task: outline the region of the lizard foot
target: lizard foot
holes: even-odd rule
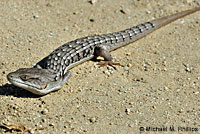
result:
[[[98,65],[100,66],[98,67],[108,66],[112,66],[116,71],[116,69],[115,65],[122,66],[120,63],[116,63],[112,61],[102,61],[97,64]]]

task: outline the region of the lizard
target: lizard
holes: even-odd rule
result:
[[[144,37],[150,33],[176,20],[185,16],[193,13],[200,10],[200,6],[195,8],[180,12],[167,16],[152,20],[124,30],[117,32],[106,34],[90,36],[79,38],[69,42],[61,46],[56,49],[51,53],[40,61],[34,66],[30,68],[21,68],[15,71],[8,74],[7,78],[10,83],[18,87],[22,88],[31,92],[37,95],[45,95],[53,91],[56,91],[62,87],[66,83],[69,78],[71,74],[69,70],[75,66],[80,64],[93,58],[97,58],[99,56],[104,58],[104,62],[100,62],[100,65],[120,65],[117,63],[112,62],[112,56],[109,52],[126,45],[134,42],[139,39]]]

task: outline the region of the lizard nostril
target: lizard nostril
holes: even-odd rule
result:
[[[13,77],[12,73],[9,73],[7,76],[8,81],[9,80],[13,79]]]
[[[13,73],[9,73],[7,76],[8,81],[9,79],[13,79],[15,76],[15,74]]]
[[[10,78],[14,77],[12,75],[12,74],[9,73],[8,76]]]

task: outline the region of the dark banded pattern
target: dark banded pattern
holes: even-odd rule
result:
[[[126,29],[122,31],[108,34],[90,36],[77,39],[73,41],[67,43],[61,46],[55,50],[48,56],[45,59],[45,65],[41,68],[50,70],[51,72],[55,72],[57,75],[56,80],[66,73],[66,70],[70,69],[72,67],[76,64],[80,63],[85,60],[90,59],[94,56],[94,52],[96,47],[100,47],[105,49],[107,51],[111,51],[128,44],[133,42],[143,37],[157,29],[163,25],[165,25],[178,18],[176,14],[174,15],[166,17],[165,17],[148,22]],[[182,13],[178,13],[179,17],[187,14],[187,12],[194,12],[195,10],[199,10],[199,8],[195,9],[193,9],[189,11],[189,10]]]
[[[101,56],[106,60],[112,64],[112,57],[109,52],[113,50],[133,42],[147,35],[153,31],[174,21],[180,18],[200,10],[200,7],[199,7],[184,11],[164,17],[153,20],[122,31],[109,34],[98,35],[86,37],[74,40],[61,46],[54,51],[48,56],[43,59],[39,62],[32,68],[21,68],[14,72],[9,73],[7,76],[8,80],[14,85],[25,89],[35,94],[44,95],[57,90],[61,88],[67,81],[70,75],[69,69],[81,63],[89,60],[94,57]]]
[[[80,61],[81,60],[93,56],[95,47],[102,47],[110,51],[124,45],[132,42],[145,33],[149,30],[150,32],[155,28],[154,24],[150,22],[146,22],[146,23],[138,25],[122,31],[109,34],[98,35],[80,38],[65,44],[61,46],[52,52],[47,58],[46,64],[43,68],[51,70],[51,71],[56,73],[57,75],[56,79],[65,74],[67,72],[64,70],[68,69],[69,65],[73,64]]]

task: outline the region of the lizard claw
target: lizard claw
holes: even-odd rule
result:
[[[97,64],[98,66],[99,64],[99,67],[107,66],[111,66],[116,70],[115,64],[116,65],[123,66],[119,63],[118,63],[111,61],[102,61]]]

